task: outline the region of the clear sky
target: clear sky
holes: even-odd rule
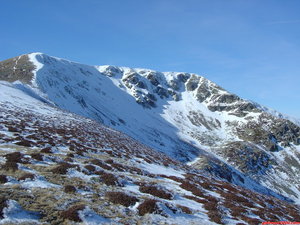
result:
[[[0,11],[0,60],[31,52],[41,52],[51,55],[91,65],[100,65],[109,64],[114,65],[155,69],[161,71],[178,71],[191,72],[203,75],[230,91],[239,95],[287,114],[300,118],[300,0],[294,0],[0,0],[1,4]]]

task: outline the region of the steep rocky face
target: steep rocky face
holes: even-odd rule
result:
[[[299,154],[299,126],[288,120],[270,113],[262,107],[228,92],[212,82],[201,76],[189,73],[167,72],[111,66],[88,66],[52,57],[42,54],[31,54],[27,57],[33,65],[32,72],[38,89],[27,86],[22,87],[23,91],[41,96],[60,108],[93,119],[127,134],[144,144],[183,162],[187,162],[196,168],[205,170],[216,176],[242,186],[259,191],[269,189],[278,194],[295,199],[300,199],[300,183],[298,162],[300,161]]]

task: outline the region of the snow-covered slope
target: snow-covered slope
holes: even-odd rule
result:
[[[228,92],[214,83],[199,75],[187,73],[169,72],[159,72],[146,69],[136,69],[112,66],[88,66],[49,56],[39,53],[34,53],[6,61],[0,65],[0,78],[12,82],[20,79],[24,84],[16,84],[18,88],[31,96],[60,108],[95,120],[127,134],[142,143],[166,154],[177,160],[188,163],[196,168],[204,169],[217,176],[239,185],[248,186],[244,181],[248,178],[254,179],[258,183],[278,193],[295,200],[299,199],[300,195],[299,187],[300,159],[299,145],[300,141],[300,129],[298,125],[287,119],[274,114],[262,107]],[[32,69],[22,70],[24,66]]]
[[[281,197],[276,195],[270,191],[266,195],[248,190],[214,178],[204,171],[198,170],[174,160],[155,150],[143,145],[122,133],[104,126],[97,122],[60,109],[44,101],[38,96],[27,89],[21,88],[21,83],[11,83],[0,81],[0,213],[0,224],[85,224],[89,225],[100,224],[183,224],[259,224],[264,221],[299,221],[299,207],[289,201],[283,201]],[[247,179],[245,183],[252,185],[251,180]],[[266,190],[261,187],[261,192]],[[276,198],[269,196],[273,194]]]

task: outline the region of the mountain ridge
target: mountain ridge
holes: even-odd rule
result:
[[[160,72],[144,69],[134,69],[126,67],[106,66],[89,66],[38,53],[27,55],[28,61],[33,64],[35,70],[30,67],[32,75],[27,70],[20,74],[32,76],[33,85],[21,85],[24,90],[30,90],[58,107],[86,117],[94,119],[127,134],[145,144],[183,162],[189,162],[198,168],[205,169],[215,175],[239,185],[245,185],[241,180],[250,177],[260,184],[280,194],[295,199],[299,198],[299,189],[292,187],[299,185],[297,172],[300,168],[297,162],[300,158],[299,151],[300,134],[299,126],[288,120],[269,113],[265,108],[232,94],[205,78],[195,74],[175,72]],[[17,63],[18,57],[11,61],[9,67],[16,75],[17,79],[19,75],[14,69],[28,64]],[[0,63],[0,78],[3,79],[3,68]],[[291,163],[285,163],[282,158]],[[238,176],[234,170],[239,171]]]

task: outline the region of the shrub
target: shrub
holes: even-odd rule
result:
[[[90,173],[95,171],[96,170],[95,166],[91,165],[87,165],[83,167],[88,170]]]
[[[76,156],[72,153],[69,153],[68,152],[67,157],[74,158]]]
[[[4,165],[3,164],[1,168],[7,171],[14,171],[18,170],[18,166],[17,162],[11,162],[10,161],[6,162]]]
[[[138,206],[138,209],[137,207],[140,216],[142,216],[148,213],[159,213],[159,208],[157,204],[158,203],[157,201],[152,199],[147,199],[149,200],[146,200]]]
[[[122,192],[108,192],[107,191],[106,196],[109,200],[111,202],[115,204],[120,204],[126,207],[128,207],[135,204],[139,200],[136,197],[132,196],[129,195]]]
[[[3,175],[0,175],[0,183],[2,184],[8,182],[7,176]]]
[[[230,192],[237,193],[238,191],[239,190],[232,185],[232,184],[221,181],[220,180],[218,184],[215,185],[223,189],[226,189]]]
[[[204,208],[209,211],[217,210],[217,206],[218,206],[216,202],[208,202],[204,203]]]
[[[129,172],[134,174],[134,173],[139,175],[143,175],[143,171],[140,169],[136,167],[128,167],[128,170]]]
[[[91,162],[91,163],[100,167],[107,170],[112,170],[112,167],[104,163],[100,160],[96,159],[93,159]]]
[[[250,218],[246,216],[241,216],[240,218],[248,224],[253,225],[261,224],[262,220],[255,218]]]
[[[64,192],[69,193],[75,193],[76,192],[76,188],[72,185],[65,185],[64,188]]]
[[[28,179],[30,180],[34,180],[35,176],[36,175],[29,173],[27,173],[25,174],[18,179],[20,181],[24,181]]]
[[[78,166],[73,164],[65,163],[67,162],[63,162],[59,164],[60,165],[56,167],[51,170],[52,173],[61,174],[65,174],[67,173],[69,169],[74,168],[78,169]]]
[[[100,175],[101,178],[104,183],[109,186],[123,186],[119,181],[117,177],[115,175],[108,173],[102,172],[104,173]]]
[[[169,176],[161,174],[161,175],[158,176],[163,177],[174,181],[179,183],[183,183],[184,181],[185,180],[181,178],[176,176]]]
[[[14,153],[10,153],[3,156],[6,158],[6,162],[16,162],[21,163],[22,161],[22,159],[24,155],[22,153],[18,152],[12,152]]]
[[[2,197],[0,197],[0,219],[3,219],[3,209],[9,206],[7,204],[7,199],[6,199]]]
[[[121,172],[125,172],[127,168],[121,164],[117,163],[111,163],[112,168],[116,169]]]
[[[209,211],[208,214],[208,218],[209,216],[210,220],[218,224],[223,224],[222,219],[222,218],[221,214],[217,211]]]
[[[179,205],[175,205],[179,208],[180,208],[183,213],[188,214],[192,214],[192,210],[189,208],[185,206]]]
[[[237,217],[243,214],[244,213],[248,212],[247,211],[244,207],[240,206],[233,206],[229,208],[230,210],[230,212],[233,217]]]
[[[32,153],[31,155],[31,159],[32,158],[38,161],[43,161],[43,155],[39,153]]]
[[[199,182],[200,185],[205,189],[209,190],[213,190],[213,187],[207,182]]]
[[[105,162],[109,164],[111,164],[115,162],[111,159],[105,160]]]
[[[199,203],[204,204],[208,202],[206,199],[201,199],[194,196],[185,195],[182,197],[184,197],[191,200],[195,201]]]
[[[173,197],[172,193],[169,192],[165,190],[160,187],[152,185],[147,185],[143,184],[139,187],[139,191],[144,192],[142,193],[147,193],[160,198],[171,200]]]
[[[66,162],[73,162],[75,161],[71,158],[69,157],[67,157],[63,160]]]
[[[16,128],[14,127],[10,127],[9,125],[8,130],[10,132],[18,132],[20,131]]]
[[[66,210],[61,213],[61,217],[64,219],[66,219],[77,222],[82,222],[82,221],[79,216],[78,213],[78,211],[84,210],[86,206],[82,204],[81,205],[77,205],[73,206]]]
[[[48,153],[46,154],[52,153],[52,148],[50,147],[46,147],[44,148],[39,152],[44,153]]]
[[[199,197],[203,197],[201,198],[205,197],[205,196],[201,190],[197,188],[196,184],[192,183],[188,181],[183,181],[180,185],[181,188],[191,192],[195,195]]]
[[[14,144],[21,146],[27,147],[31,147],[34,146],[35,143],[31,141],[27,140],[22,140],[17,142]]]

